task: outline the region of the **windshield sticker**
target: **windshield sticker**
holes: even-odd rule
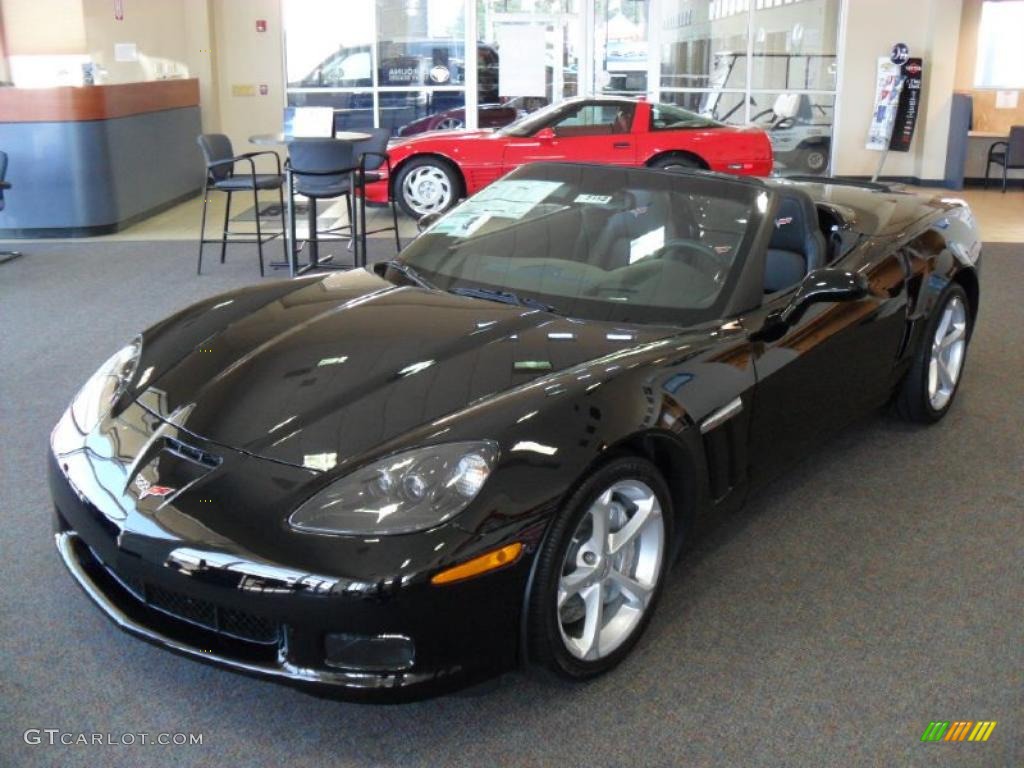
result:
[[[439,221],[429,230],[431,234],[447,235],[451,237],[465,238],[470,236],[482,227],[491,217],[491,213],[483,213],[466,211],[464,205]]]
[[[613,198],[609,195],[579,194],[574,200],[575,203],[605,205],[609,203]]]
[[[476,214],[485,214],[508,219],[521,219],[553,192],[562,186],[562,182],[553,181],[522,180],[518,181],[496,181],[460,206],[460,210]]]
[[[630,241],[630,248],[629,263],[632,264],[654,253],[663,247],[665,242],[665,227],[662,226]]]

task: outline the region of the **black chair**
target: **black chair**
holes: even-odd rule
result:
[[[11,184],[6,181],[6,174],[8,163],[8,155],[4,152],[0,151],[0,210],[3,210],[5,206],[4,195],[4,191],[11,188]],[[0,264],[12,260],[21,256],[21,252],[15,251],[0,251]]]
[[[264,276],[263,244],[281,236],[287,262],[287,244],[284,240],[285,228],[284,198],[282,189],[284,182],[279,155],[272,151],[249,152],[235,157],[230,139],[224,134],[203,134],[198,137],[198,142],[203,154],[207,171],[203,189],[203,204],[197,274],[201,274],[203,251],[204,244],[220,242],[221,246],[220,262],[225,263],[227,242],[258,244],[260,275]],[[247,238],[229,230],[231,204],[233,192],[252,192],[256,218],[256,239]],[[282,231],[263,238],[258,191],[274,189],[278,190]],[[224,223],[220,239],[205,239],[205,233],[209,192],[212,188],[227,193]],[[276,166],[276,173],[268,174],[257,173],[255,159],[261,156],[273,156]],[[235,173],[235,164],[248,162],[248,172]]]
[[[328,259],[320,260],[319,255],[320,235],[339,234],[347,230],[351,244],[356,242],[357,234],[353,196],[354,176],[358,170],[354,158],[354,143],[328,138],[297,138],[288,143],[289,156],[286,167],[290,195],[293,201],[296,194],[307,198],[309,207],[307,245],[309,249],[309,263],[297,272],[302,273],[316,268],[347,269],[349,265],[331,264]],[[349,223],[324,230],[317,229],[317,200],[345,198]],[[299,242],[296,233],[295,207],[292,203],[288,225],[293,246],[292,263],[296,263]],[[353,246],[356,252],[355,256],[358,263],[358,246]]]
[[[993,162],[1002,166],[1002,192],[1006,193],[1007,185],[1007,176],[1008,170],[1019,169],[1024,169],[1024,126],[1013,126],[1010,130],[1008,141],[998,141],[992,144],[988,152],[984,187],[988,188],[990,167]],[[1003,151],[995,151],[1000,147],[1004,147]]]
[[[367,231],[366,224],[366,209],[365,186],[381,179],[380,169],[384,167],[387,171],[387,179],[393,180],[392,170],[387,150],[387,145],[391,134],[388,128],[370,129],[370,138],[354,143],[354,150],[358,171],[356,178],[356,186],[363,194],[360,208],[359,247],[356,255],[358,260],[361,249],[361,262],[365,267],[367,252],[367,235],[393,230],[396,244],[396,252],[401,250],[398,227],[397,208],[390,182],[387,203],[391,208],[393,225]]]

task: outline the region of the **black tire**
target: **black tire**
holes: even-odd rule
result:
[[[574,492],[551,525],[538,554],[527,604],[525,637],[527,662],[532,671],[572,681],[581,681],[600,675],[616,666],[628,655],[641,636],[655,610],[665,579],[673,546],[673,513],[669,489],[658,469],[649,460],[632,456],[624,456],[612,460],[601,467]],[[639,480],[653,490],[661,506],[664,529],[662,556],[656,582],[644,613],[630,635],[611,654],[596,660],[583,660],[572,654],[563,641],[557,607],[557,595],[563,564],[580,521],[603,492],[614,484],[626,479]]]
[[[401,166],[395,178],[393,189],[393,194],[399,205],[405,213],[415,219],[433,213],[443,213],[455,206],[464,193],[462,182],[459,173],[448,161],[436,156],[415,157]],[[406,181],[424,172],[433,175],[436,183],[447,186],[445,202],[435,209],[428,209],[407,196]]]
[[[894,401],[896,413],[903,419],[911,422],[927,424],[936,422],[946,414],[954,401],[963,373],[967,350],[972,330],[972,309],[965,291],[958,283],[950,283],[937,300],[923,332],[911,366]],[[929,370],[932,358],[933,341],[944,313],[954,299],[959,299],[965,308],[966,324],[964,335],[963,359],[951,393],[944,405],[938,408],[934,407],[929,394]]]
[[[801,152],[800,158],[800,162],[804,170],[810,174],[822,174],[827,170],[829,161],[829,147],[826,145],[813,145],[804,148]]]
[[[648,164],[650,168],[662,170],[706,170],[706,165],[697,158],[690,155],[682,154],[668,154],[657,158]]]

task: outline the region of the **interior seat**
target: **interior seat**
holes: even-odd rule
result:
[[[780,205],[775,215],[774,230],[766,253],[764,279],[764,293],[773,293],[790,287],[800,282],[808,273],[825,265],[828,246],[819,227],[816,207],[808,196],[795,190],[787,190],[782,196]]]
[[[654,193],[648,190],[625,190],[626,199],[624,209],[609,216],[599,209],[585,209],[585,216],[608,216],[592,246],[592,250],[598,257],[597,265],[606,270],[615,269],[629,265],[633,241],[656,228],[659,222],[666,227],[665,240],[674,236],[673,222],[669,217],[665,193]]]

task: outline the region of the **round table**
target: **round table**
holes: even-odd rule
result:
[[[308,212],[308,233],[309,261],[302,269],[298,268],[295,244],[289,236],[291,229],[290,225],[284,234],[288,244],[289,260],[288,267],[292,276],[323,267],[337,267],[326,263],[330,258],[320,261],[316,224],[317,218],[316,200],[309,199]],[[285,146],[291,141],[301,141],[309,137],[291,137],[282,132],[250,135],[248,140],[251,144],[263,146]],[[347,143],[359,142],[371,138],[371,134],[353,131],[336,131],[332,137],[324,137]],[[287,219],[291,221],[291,210],[293,194],[289,184],[287,199],[288,214]],[[353,227],[352,236],[354,241],[356,233]],[[352,221],[349,226],[355,226]]]
[[[249,142],[256,145],[267,146],[282,146],[293,140],[301,140],[308,137],[292,137],[288,136],[283,132],[271,133],[254,134],[249,137]],[[338,131],[331,137],[323,137],[326,138],[333,138],[340,141],[352,142],[362,141],[371,138],[371,134],[354,131]]]

